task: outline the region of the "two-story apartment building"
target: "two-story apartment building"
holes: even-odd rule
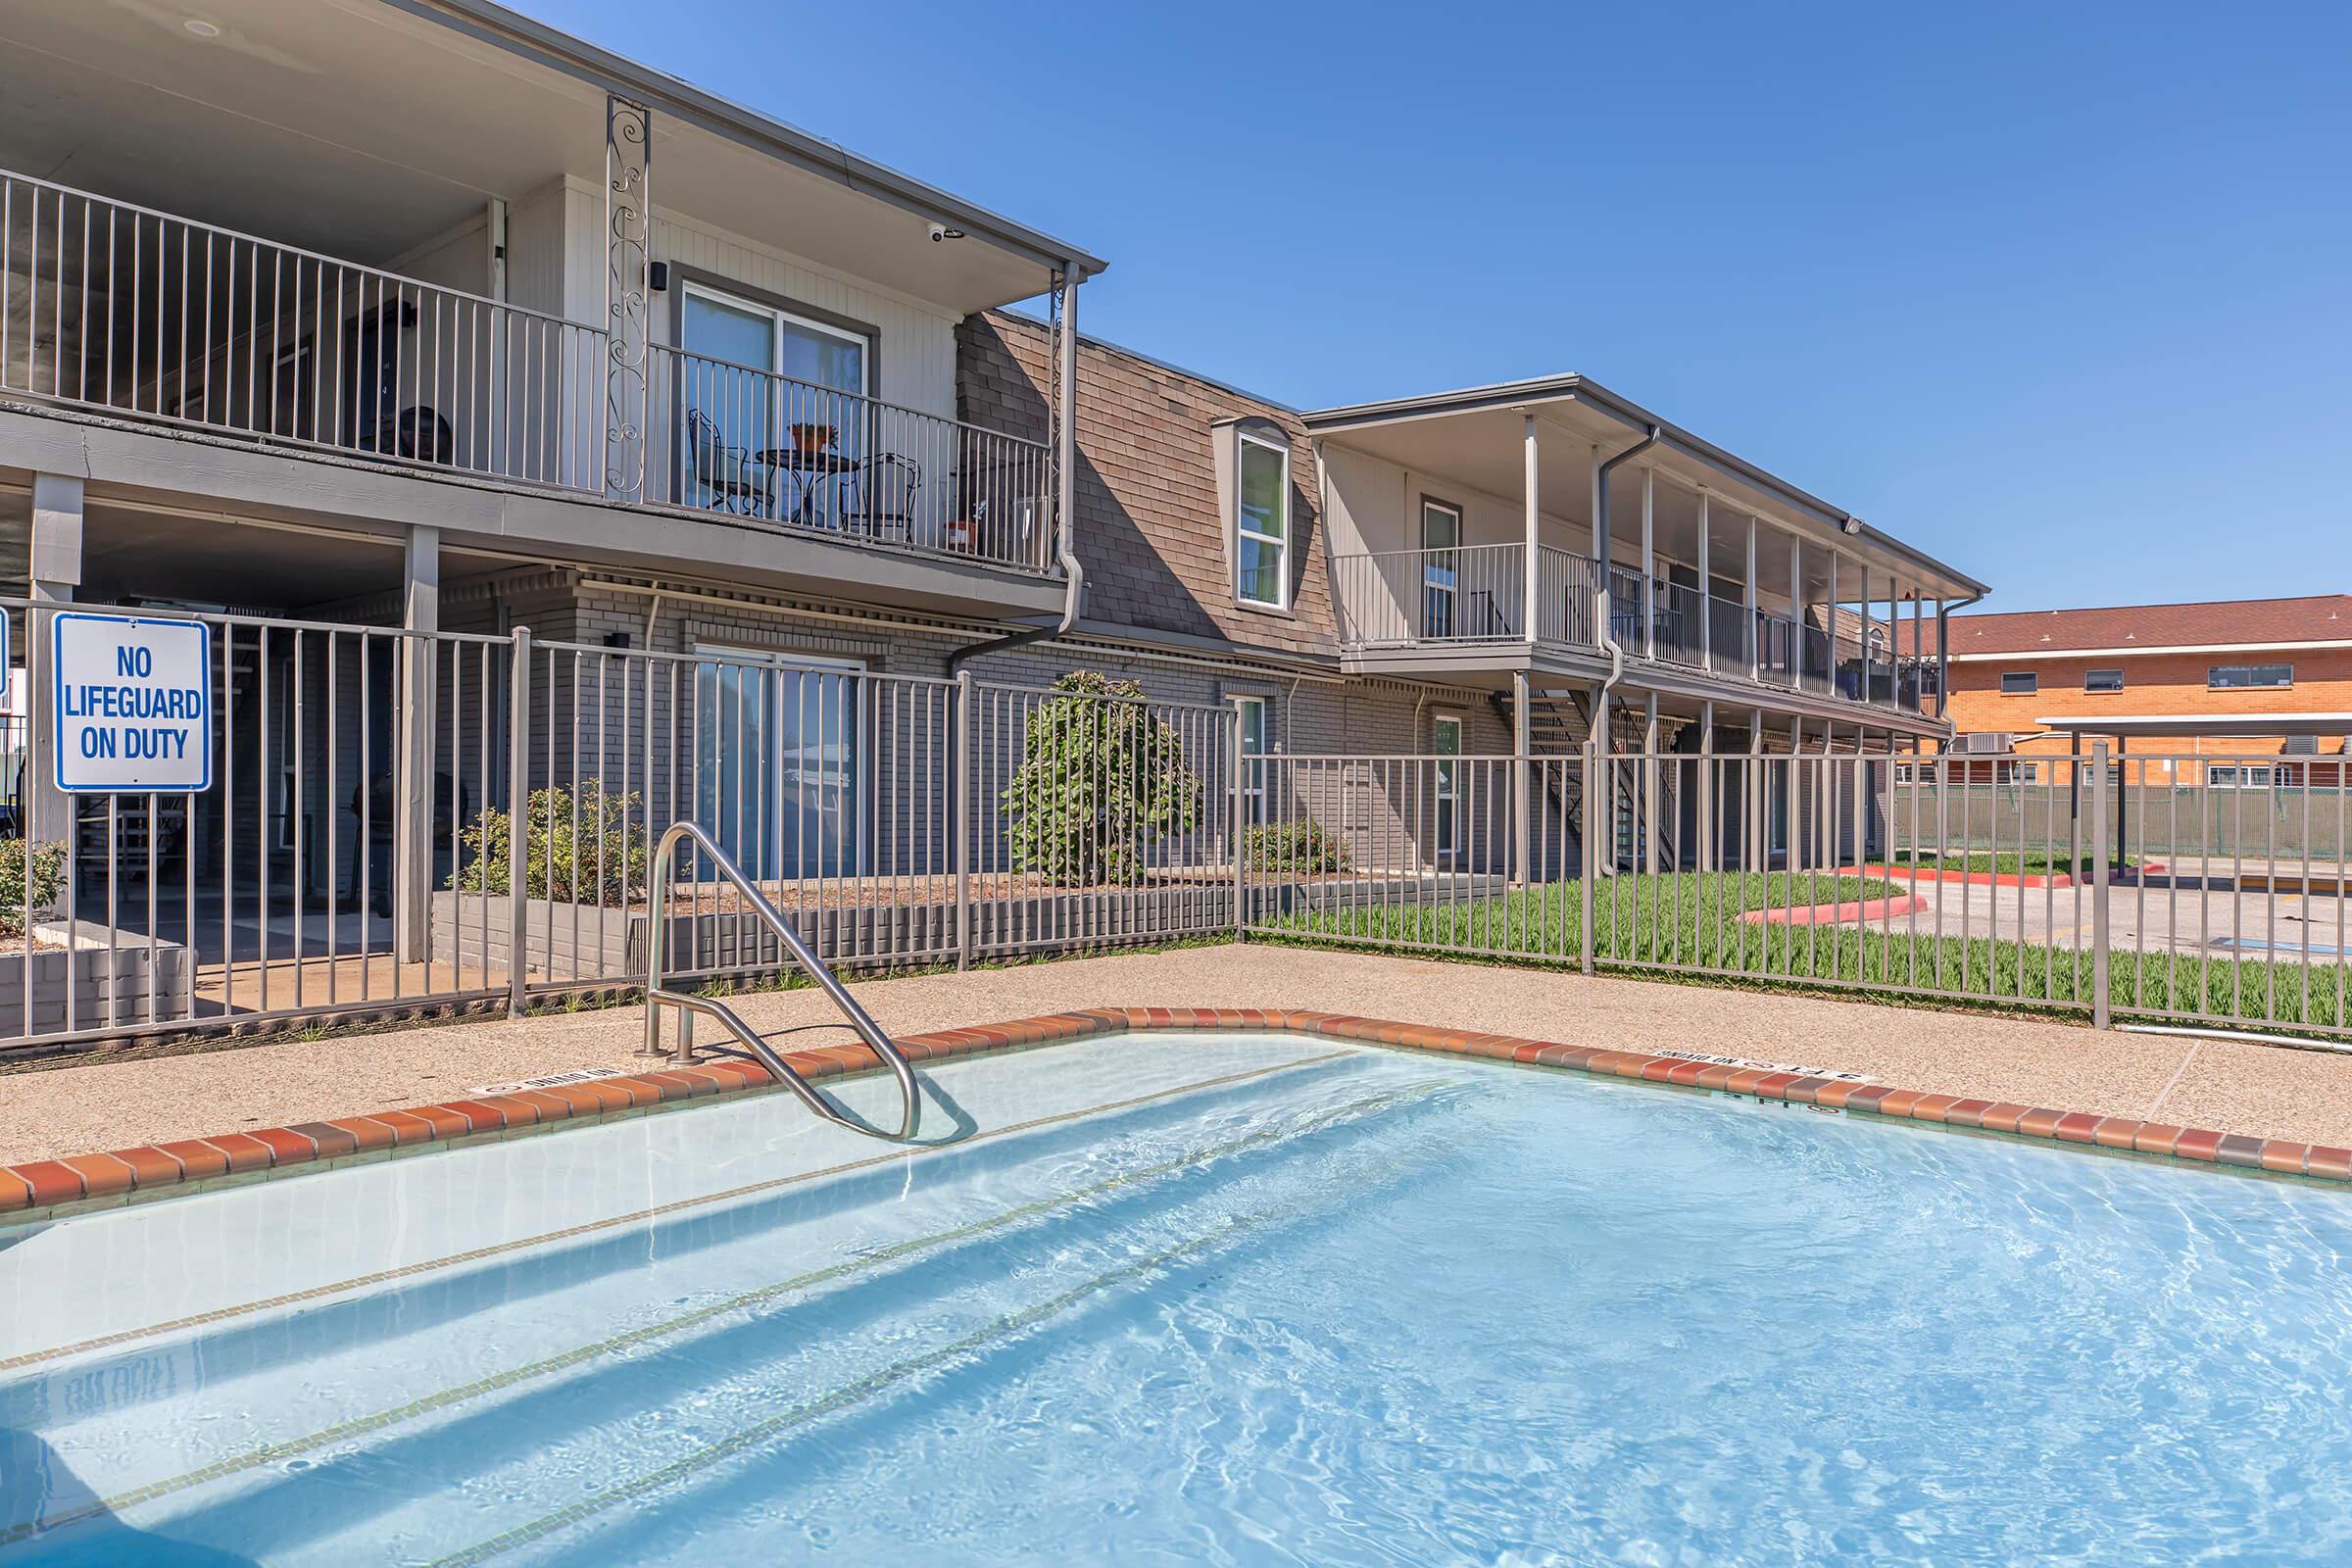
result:
[[[2102,739],[2115,754],[2144,756],[2133,782],[2189,789],[2249,789],[2312,779],[2333,785],[2352,730],[2352,596],[2328,594],[2294,598],[1966,614],[1949,617],[1950,712],[1960,746],[1981,760],[1967,764],[1982,777],[2020,782],[2071,778],[2075,758]]]
[[[952,705],[958,678],[1031,689],[1079,667],[1136,680],[1154,700],[1226,720],[1242,753],[1565,753],[1597,729],[1617,748],[1777,752],[1914,744],[1943,734],[1934,622],[1982,584],[1581,376],[1304,413],[1077,333],[1079,287],[1105,265],[1085,250],[483,0],[211,0],[202,8],[23,6],[0,21],[0,575],[36,736],[46,732],[45,628],[69,603],[213,616],[219,787],[129,806],[68,800],[49,766],[27,765],[19,818],[36,838],[98,846],[68,880],[117,924],[215,934],[206,962],[347,944],[373,951],[382,918],[402,963],[426,961],[435,897],[458,884],[483,810],[546,781],[616,793],[645,829],[694,814],[759,874],[785,879],[941,871],[947,789],[1000,734]],[[161,864],[180,896],[131,902]],[[1428,820],[1459,824],[1473,808],[1457,791]]]

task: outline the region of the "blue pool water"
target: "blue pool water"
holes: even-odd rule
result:
[[[1303,1040],[1199,1036],[1091,1043],[940,1068],[927,1126],[977,1125],[986,1137],[903,1157],[820,1125],[780,1096],[86,1215],[0,1243],[0,1564],[473,1563],[1966,1563],[2341,1562],[2352,1558],[2352,1195],[1747,1102]]]

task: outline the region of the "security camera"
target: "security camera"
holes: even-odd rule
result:
[[[942,223],[934,221],[928,225],[929,238],[935,243],[953,239],[960,239],[965,237],[964,232]]]
[[[1842,523],[1842,529],[1844,533],[1850,536],[1858,535],[1862,530],[1864,525],[1861,519],[1848,515]]]

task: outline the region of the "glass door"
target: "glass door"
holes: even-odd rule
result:
[[[680,361],[681,464],[687,480],[681,491],[690,504],[748,514],[772,513],[771,468],[759,455],[777,446],[774,369],[777,350],[773,313],[688,283],[681,308],[682,349],[693,358]]]
[[[698,662],[696,739],[697,813],[721,846],[755,877],[789,880],[857,874],[866,828],[858,752],[861,688],[855,664],[837,661],[772,660],[757,653],[721,653]]]
[[[1426,639],[1449,639],[1458,635],[1458,607],[1461,525],[1461,512],[1447,505],[1424,500],[1422,507],[1422,636]]]
[[[847,520],[865,521],[877,514],[902,511],[891,483],[896,469],[869,470],[866,460],[877,453],[877,435],[867,402],[867,343],[862,337],[781,312],[772,313],[776,362],[782,375],[780,423],[788,440],[800,486],[791,519],[809,525],[838,528]]]

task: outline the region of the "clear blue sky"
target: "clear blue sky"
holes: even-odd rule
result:
[[[1998,609],[2308,593],[2352,588],[2352,10],[2339,3],[1685,6],[1276,4],[1047,8],[1008,18],[936,0],[832,5],[727,0],[514,0],[536,15],[1086,247],[1111,264],[1080,296],[1085,330],[1303,408],[1567,370],[1582,371],[1993,584]]]

